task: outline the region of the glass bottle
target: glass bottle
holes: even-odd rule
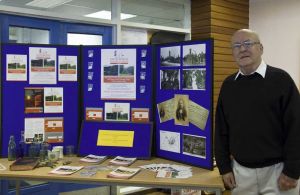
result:
[[[15,139],[13,135],[11,135],[10,138],[8,145],[8,160],[11,161],[16,160],[16,146]]]
[[[24,131],[21,131],[21,137],[19,143],[19,157],[23,157],[27,156],[27,146],[25,142],[24,135]]]

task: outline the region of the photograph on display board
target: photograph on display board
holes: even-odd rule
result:
[[[146,72],[140,72],[140,80],[146,80]]]
[[[202,130],[204,130],[205,129],[209,114],[209,110],[194,102],[190,100],[189,103],[189,121],[196,126]]]
[[[146,57],[147,55],[147,50],[145,49],[144,48],[141,52],[141,57]]]
[[[206,69],[204,68],[199,68],[197,69],[183,69],[183,87],[182,85],[183,90],[205,90],[206,74]]]
[[[141,61],[141,69],[146,69],[147,66],[147,62],[145,61]]]
[[[167,100],[158,104],[157,105],[158,114],[160,121],[160,123],[170,120],[174,118],[174,98]]]
[[[183,134],[182,149],[183,147],[183,154],[192,156],[202,158],[206,158],[206,137],[199,136],[187,134]]]
[[[160,149],[163,150],[171,152],[180,153],[180,133],[176,132],[167,131],[163,130],[160,130]]]
[[[44,112],[47,113],[62,113],[63,111],[63,88],[61,87],[58,87],[54,88],[44,88]]]
[[[88,72],[88,80],[93,80],[93,78],[94,72]]]
[[[149,108],[132,108],[131,111],[131,118],[132,122],[149,122]]]
[[[58,80],[61,81],[77,81],[77,56],[58,56],[58,64],[59,69],[58,74]]]
[[[103,108],[97,108],[87,107],[86,110],[86,118],[84,118],[88,121],[103,121]]]
[[[24,88],[25,92],[24,101],[25,99],[25,113],[43,113],[44,109],[44,88]]]
[[[56,76],[56,48],[47,48],[33,47],[29,47],[29,63],[30,61],[29,68],[29,84],[55,84],[57,83]]]
[[[179,90],[180,88],[180,70],[178,69],[162,69],[164,70],[160,70],[160,89],[163,90]]]
[[[63,117],[56,117],[58,118],[52,117],[48,117],[44,119],[45,139],[48,143],[63,143],[64,139],[64,122]]]
[[[101,52],[101,99],[106,100],[106,99],[113,100],[136,100],[136,49],[102,49]]]
[[[94,54],[94,50],[88,50],[88,56],[89,58],[93,58]]]
[[[9,81],[27,81],[27,55],[8,54],[6,56],[7,63],[6,61],[6,80]]]
[[[106,102],[105,105],[105,120],[108,121],[129,121],[130,105],[129,103],[110,103]]]
[[[93,68],[93,62],[88,62],[88,70],[92,70]]]
[[[188,111],[189,105],[189,95],[177,94],[175,94],[174,97],[174,115],[175,125],[179,125],[188,126],[189,124],[189,109]]]
[[[183,48],[183,66],[205,66],[206,64],[206,44],[194,44],[192,45],[184,45]]]
[[[88,90],[89,92],[93,91],[93,85],[94,84],[90,83],[88,85]]]
[[[180,46],[174,46],[170,47],[161,47],[160,52],[160,64],[162,67],[167,66],[180,66],[181,59],[180,50]]]
[[[146,86],[144,85],[140,85],[140,93],[143,94],[146,92]]]

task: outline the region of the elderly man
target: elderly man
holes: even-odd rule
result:
[[[223,179],[225,185],[231,189],[233,195],[299,195],[299,186],[298,181],[300,173],[300,98],[298,89],[288,73],[280,69],[268,65],[262,60],[263,46],[259,38],[258,34],[248,29],[244,29],[234,32],[231,43],[233,56],[239,68],[238,72],[226,78],[221,88],[216,111],[215,138],[215,155],[218,167]]]

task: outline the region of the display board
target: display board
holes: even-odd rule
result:
[[[21,131],[24,131],[25,141],[29,143],[34,140],[40,142],[46,141],[52,145],[60,145],[64,146],[71,145],[77,146],[80,124],[79,106],[80,68],[80,51],[78,46],[32,45],[10,44],[3,44],[1,56],[2,72],[1,77],[2,86],[1,90],[2,96],[2,128],[1,153],[3,157],[7,156],[7,148],[10,135],[14,135],[17,143],[20,141]]]
[[[156,107],[156,127],[155,131],[156,137],[156,152],[159,157],[170,159],[198,166],[209,169],[213,169],[212,136],[212,114],[213,110],[212,106],[213,72],[213,40],[204,40],[202,41],[194,41],[157,45],[155,50],[156,60]]]
[[[140,157],[145,158],[151,155],[150,148],[152,140],[152,131],[148,124],[152,122],[152,107],[153,103],[152,98],[152,47],[147,45],[135,46],[126,46],[83,46],[82,50],[83,76],[83,112],[82,114],[84,119],[81,131],[80,148],[79,154],[84,155],[88,153],[97,154],[101,151],[101,154],[112,155],[112,154],[119,155]],[[97,133],[100,127],[109,130],[111,138],[119,135],[114,135],[114,131],[118,132],[122,130],[130,129],[134,134],[131,146],[120,145],[111,143],[109,147],[97,144],[96,140],[101,140],[101,134]],[[147,136],[143,138],[144,142],[140,142],[144,131]],[[93,142],[87,144],[85,139],[89,139]],[[92,132],[97,139],[90,137]],[[139,151],[144,149],[144,153]],[[125,150],[124,147],[130,147]]]

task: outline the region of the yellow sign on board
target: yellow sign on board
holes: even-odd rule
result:
[[[133,147],[134,133],[134,131],[125,131],[107,130],[99,130],[98,134],[97,145],[98,146],[107,146],[124,147]]]

